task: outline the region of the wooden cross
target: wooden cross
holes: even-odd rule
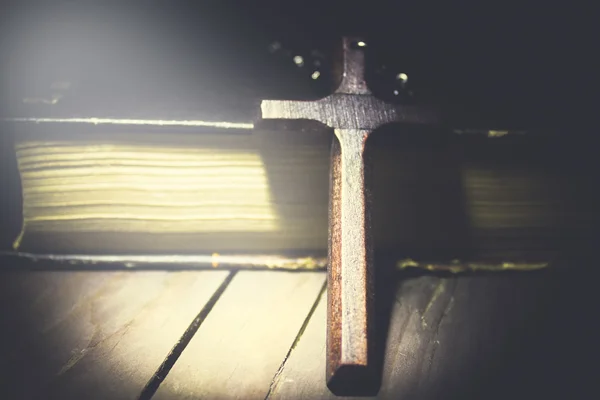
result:
[[[261,104],[262,119],[316,120],[334,129],[335,136],[332,147],[330,177],[329,231],[328,256],[328,313],[327,356],[327,384],[334,393],[349,385],[354,385],[371,377],[373,367],[370,352],[374,333],[372,317],[373,297],[373,256],[370,231],[370,215],[369,194],[365,185],[365,170],[369,168],[364,159],[366,141],[374,130],[387,123],[424,124],[434,124],[438,122],[437,114],[431,110],[414,106],[403,106],[389,104],[373,96],[367,86],[364,75],[364,48],[367,44],[359,38],[342,38],[342,77],[340,85],[334,93],[317,101],[264,100]]]

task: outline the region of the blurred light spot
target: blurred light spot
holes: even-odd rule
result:
[[[300,67],[304,65],[304,60],[302,56],[301,56],[298,55],[293,57],[293,60],[296,65]]]
[[[358,47],[366,47],[366,42],[362,41],[358,41],[357,44]]]
[[[315,80],[319,78],[320,76],[320,71],[314,71],[311,76],[313,80]]]
[[[401,82],[406,82],[408,78],[408,75],[405,73],[400,73],[397,75],[397,79],[403,81]]]
[[[393,94],[397,96],[398,94],[399,96],[399,91],[397,90],[395,90],[394,89]]]
[[[272,54],[273,53],[281,49],[281,43],[280,43],[276,41],[269,45],[269,50]]]
[[[506,135],[510,132],[506,131],[503,131],[491,130],[488,133],[488,137],[501,137]]]
[[[58,103],[62,98],[62,94],[58,93],[59,94],[54,94],[48,99],[39,97],[31,98],[25,98],[21,101],[26,104],[46,104],[53,105]]]

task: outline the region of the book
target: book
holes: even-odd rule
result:
[[[333,133],[326,130],[279,130],[257,129],[232,133],[222,131],[205,133],[179,132],[170,128],[142,131],[123,124],[106,131],[81,124],[74,127],[26,123],[36,128],[21,130],[14,143],[22,187],[23,208],[22,230],[14,242],[15,251],[42,254],[295,254],[326,255],[328,226],[329,154]],[[377,132],[368,142],[368,157],[371,161],[372,227],[376,252],[393,253],[405,258],[447,260],[546,260],[556,258],[566,250],[578,250],[592,241],[599,221],[593,189],[595,178],[589,166],[551,139],[506,133],[471,134],[463,132],[399,132],[394,127]]]

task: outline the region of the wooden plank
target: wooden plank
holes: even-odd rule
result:
[[[325,273],[298,273],[263,271],[259,272],[249,272],[238,273],[174,366],[153,399],[194,399],[201,398],[264,399],[276,374],[300,330],[325,283]]]
[[[544,272],[540,273],[446,278],[430,276],[404,280],[398,283],[390,318],[381,389],[375,399],[427,399],[580,398],[599,391],[594,385],[593,369],[588,371],[600,354],[596,341],[600,330],[591,316],[596,314],[600,302],[593,290],[595,279],[559,273]],[[340,399],[329,392],[325,383],[326,302],[322,299],[304,333],[275,380],[269,399]]]
[[[392,365],[388,363],[385,374],[389,376],[389,371],[398,371],[398,374],[392,372],[395,378],[395,382],[384,382],[384,385],[391,385],[404,391],[410,388],[415,375],[419,372],[414,366],[416,362],[420,362],[421,346],[427,338],[421,334],[435,320],[439,318],[439,311],[434,313],[433,305],[441,301],[440,297],[445,291],[446,281],[438,278],[423,278],[419,280],[403,282],[399,285],[395,296],[396,300],[391,316],[390,331],[386,354],[388,362],[390,357],[397,362],[395,355],[400,354],[411,357],[410,361]],[[326,305],[320,303],[297,346],[288,359],[274,386],[270,398],[275,399],[299,398],[304,399],[335,399],[341,398],[332,395],[325,382]],[[405,334],[413,330],[412,334]],[[405,368],[401,372],[398,368]]]
[[[595,366],[600,356],[600,347],[597,342],[600,332],[596,317],[600,306],[600,299],[597,294],[598,272],[588,272],[579,274],[545,271],[531,274],[459,278],[450,297],[450,306],[429,335],[430,347],[416,391],[418,398],[529,399],[597,398],[599,393]],[[394,390],[385,390],[391,399]]]
[[[326,370],[327,296],[323,295],[297,345],[290,355],[281,371],[275,378],[272,390],[269,394],[268,399],[287,399],[340,398],[332,395],[326,387]]]
[[[226,271],[184,272],[138,271],[134,272],[55,272],[3,273],[2,278],[2,324],[5,337],[0,343],[3,376],[0,397],[20,399],[37,398],[78,399],[135,399],[174,345],[227,275]]]

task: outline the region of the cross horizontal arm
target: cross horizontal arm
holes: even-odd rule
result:
[[[305,119],[318,121],[332,128],[341,129],[363,129],[372,130],[385,124],[394,122],[412,124],[428,124],[437,123],[437,114],[434,110],[426,109],[422,107],[398,105],[386,103],[370,95],[351,95],[337,93],[316,101],[266,100],[261,102],[262,119]]]

